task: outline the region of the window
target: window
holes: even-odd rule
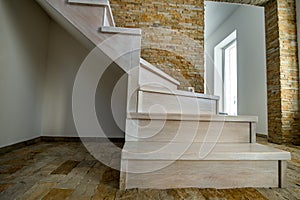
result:
[[[215,67],[214,72],[214,94],[220,96],[219,109],[221,113],[225,113],[231,115],[237,115],[237,42],[236,31],[235,31],[229,35],[215,47],[214,63]]]

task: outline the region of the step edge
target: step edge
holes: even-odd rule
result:
[[[264,158],[256,157],[255,156],[242,158],[241,157],[233,158],[229,158],[225,159],[220,157],[210,157],[202,159],[189,158],[183,157],[184,158],[175,159],[174,158],[174,162],[179,161],[287,161],[292,159],[289,156],[285,155],[271,155],[273,156],[268,156],[268,158]],[[131,157],[124,155],[126,156],[122,156],[121,160],[130,160],[149,161],[172,161],[173,159],[170,159],[172,158],[166,156],[162,158],[136,157]]]
[[[151,113],[151,117],[149,113],[138,113],[132,112],[134,113],[128,113],[127,115],[127,119],[133,119],[154,120],[159,120],[180,121],[206,121],[211,122],[209,121],[220,122],[250,122],[257,123],[258,121],[258,117],[256,116],[250,116],[242,115],[236,116],[220,115],[200,114],[184,114],[176,113],[178,114],[172,113],[166,113],[168,114],[162,113]]]
[[[68,0],[67,3],[72,4],[78,4],[87,5],[102,6],[109,6],[109,1],[107,0],[98,1],[88,0],[90,1],[82,0]]]
[[[99,28],[99,31],[103,33],[121,34],[136,35],[137,35],[141,36],[142,32],[141,33],[141,29],[135,28],[116,27],[108,26],[103,26]]]
[[[182,156],[178,157],[177,155],[167,154],[161,154],[158,156],[154,156],[150,155],[150,156],[146,153],[142,154],[134,153],[129,153],[125,151],[122,151],[122,155],[121,159],[124,160],[149,160],[168,161],[172,160],[177,161],[187,160],[202,161],[200,160],[207,161],[211,160],[214,161],[239,160],[291,160],[291,156],[289,152],[244,152],[236,153],[238,152],[230,153],[226,152],[222,153],[218,152],[207,156],[203,158],[199,158],[199,154],[193,153],[195,154],[183,154]]]
[[[195,98],[209,99],[212,100],[219,100],[220,98],[219,96],[203,94],[201,93],[195,93],[187,91],[179,90],[165,90],[161,88],[153,86],[141,86],[139,89],[140,91],[152,93],[157,93],[169,95],[183,96]]]
[[[159,154],[140,153],[130,152],[127,150],[131,144],[135,144],[140,143],[144,147],[146,143],[152,145],[155,143],[166,144],[170,144],[170,142],[126,142],[122,150],[122,159],[129,160],[175,160],[173,161],[180,160],[291,160],[291,153],[287,151],[264,145],[260,144],[246,143],[231,143],[223,144],[218,143],[215,145],[220,145],[224,147],[224,151],[217,151],[211,150],[209,154],[208,154],[203,158],[199,158],[199,152],[191,152],[193,153],[188,152],[182,153],[182,155],[171,153],[159,152],[155,152]],[[228,147],[229,148],[233,146],[244,146],[252,148],[250,149],[259,148],[266,148],[264,149],[259,149],[256,151],[240,150],[236,150],[228,151]],[[188,143],[186,142],[187,145],[197,144],[200,148],[204,142],[200,142]],[[178,142],[177,142],[179,144],[183,144]],[[176,145],[176,143],[173,144]],[[190,148],[190,146],[187,147]]]

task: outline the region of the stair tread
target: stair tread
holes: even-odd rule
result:
[[[151,160],[183,160],[290,160],[291,158],[290,153],[282,150],[259,144],[253,143],[212,143],[184,142],[180,143],[170,142],[126,142],[122,151],[122,159],[126,159]]]
[[[145,85],[140,87],[140,91],[150,92],[159,93],[175,95],[182,96],[193,97],[197,98],[201,98],[210,99],[219,100],[219,96],[209,95],[200,93],[196,93],[187,91],[179,90],[171,90],[167,88],[154,86]]]
[[[68,0],[68,3],[84,4],[94,5],[98,5],[105,6],[109,5],[109,1],[107,0]]]
[[[135,35],[141,35],[141,29],[135,28],[128,28],[120,27],[106,26],[102,26],[101,28],[100,26],[100,31],[106,33],[119,33]]]
[[[165,113],[137,113],[133,112],[135,113],[128,113],[127,118],[132,119],[160,120],[164,120],[185,121],[205,121],[226,122],[257,122],[259,117],[255,116],[247,116],[241,115],[237,116],[223,115],[201,114],[195,114]]]

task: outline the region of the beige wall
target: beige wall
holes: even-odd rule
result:
[[[73,120],[72,111],[72,95],[73,83],[77,72],[81,64],[88,52],[85,48],[60,26],[55,22],[52,19],[49,28],[49,44],[47,60],[47,67],[44,85],[42,119],[42,136],[76,136],[76,132]]]
[[[42,136],[56,136],[75,137],[79,136],[84,137],[103,137],[116,138],[124,137],[123,131],[125,128],[126,104],[126,89],[127,83],[120,84],[117,99],[113,102],[115,102],[114,106],[118,107],[118,112],[117,116],[122,117],[116,125],[113,114],[111,110],[111,97],[114,86],[123,74],[123,72],[117,65],[111,65],[104,73],[99,82],[95,98],[95,107],[99,123],[105,133],[100,133],[101,131],[97,127],[89,126],[78,135],[73,119],[72,106],[72,95],[75,78],[81,65],[90,52],[78,41],[64,29],[54,21],[51,21],[50,26],[46,76],[44,84],[44,89],[42,117]],[[92,120],[86,119],[88,124]],[[89,83],[88,78],[85,83]],[[101,67],[101,63],[99,63],[99,67]],[[122,126],[119,129],[118,125]]]
[[[32,0],[0,0],[0,78],[0,147],[16,143],[22,141],[34,138],[39,136],[41,131],[41,104],[43,80],[45,72],[48,35],[48,25],[50,20],[41,8]]]

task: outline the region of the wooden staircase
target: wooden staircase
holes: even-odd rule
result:
[[[177,90],[179,82],[146,61],[140,58],[141,29],[116,28],[108,0],[47,0],[37,0],[51,16],[73,34],[76,38],[84,43],[90,49],[98,46],[101,51],[124,69],[128,69],[127,113],[125,137],[126,141],[122,153],[120,183],[120,189],[141,188],[156,188],[160,189],[186,187],[213,188],[266,187],[283,187],[285,183],[286,161],[290,159],[290,153],[265,146],[256,144],[256,129],[257,117],[249,116],[228,116],[218,115],[218,105],[219,97]],[[120,59],[116,58],[124,52],[128,53]]]

